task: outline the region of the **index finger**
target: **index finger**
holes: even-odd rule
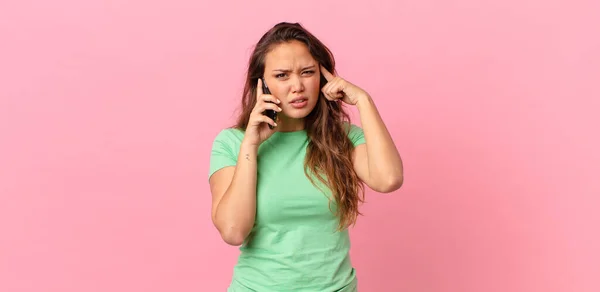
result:
[[[326,68],[321,65],[320,64],[320,68],[321,72],[327,81],[331,81],[335,76],[329,72]]]
[[[257,89],[257,97],[261,96],[263,94],[262,85],[262,78],[258,78]]]

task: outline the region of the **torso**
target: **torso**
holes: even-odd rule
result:
[[[304,162],[308,141],[305,131],[283,133],[277,132],[259,147],[258,156],[257,199],[257,212],[254,226],[246,241],[240,248],[241,252],[238,262],[235,267],[233,280],[229,291],[354,291],[356,284],[355,274],[349,258],[350,244],[348,230],[336,231],[339,221],[332,211],[335,210],[335,201],[331,200],[331,211],[328,188],[323,187],[323,191],[314,186],[304,173]],[[240,142],[244,134],[239,130]]]

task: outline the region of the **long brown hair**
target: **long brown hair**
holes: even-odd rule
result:
[[[336,205],[335,215],[339,217],[338,231],[356,223],[357,216],[361,214],[358,209],[359,203],[364,202],[364,187],[354,170],[351,156],[354,146],[348,136],[350,117],[340,101],[331,102],[326,99],[320,91],[318,101],[315,107],[305,119],[305,127],[309,140],[305,162],[305,173],[312,183],[318,187],[313,177],[316,176],[319,181],[327,186],[335,199]],[[234,128],[245,130],[252,110],[256,103],[256,93],[258,78],[263,77],[265,66],[265,55],[278,44],[295,40],[305,43],[313,58],[330,72],[335,72],[335,60],[330,50],[319,40],[298,23],[287,23],[283,22],[276,25],[264,34],[256,45],[249,61],[247,74],[241,104],[241,113]],[[321,74],[321,88],[327,82]]]

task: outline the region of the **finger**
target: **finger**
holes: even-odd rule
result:
[[[331,95],[330,92],[331,84],[327,83],[329,84],[325,85],[322,89],[322,92],[325,98],[329,100],[333,100],[334,99]]]
[[[340,80],[338,79],[328,83],[327,92],[330,96],[335,98],[342,90],[341,91]]]
[[[335,76],[329,72],[326,68],[321,65],[320,64],[320,68],[321,72],[327,81],[330,81],[335,78]]]
[[[261,96],[261,100],[265,102],[269,102],[279,104],[280,102],[281,101],[274,96],[269,94],[264,94]]]
[[[324,85],[326,86],[323,86],[322,91],[327,94],[330,94],[334,85],[335,85],[335,81],[331,81],[333,82],[329,82]]]
[[[258,78],[257,87],[257,97],[261,96],[262,94],[263,96],[262,84],[263,86],[262,81],[262,79],[260,78]]]
[[[262,123],[266,123],[271,125],[274,127],[278,126],[277,125],[277,123],[270,118],[264,115],[260,114],[258,115],[257,115],[255,119],[256,123],[256,125],[258,125]]]
[[[265,103],[261,106],[263,111],[268,109],[273,110],[277,112],[281,112],[283,110],[280,107],[273,103],[268,102],[266,103]]]
[[[253,112],[258,113],[262,113],[266,110],[273,110],[277,112],[281,112],[282,110],[280,107],[275,104],[271,102],[265,102],[257,104],[253,110]]]
[[[344,93],[338,88],[340,87],[336,87],[332,89],[329,93],[332,97],[338,97],[336,96],[341,95]]]
[[[323,92],[325,93],[323,94],[326,99],[330,100],[331,101],[336,99],[327,92]]]

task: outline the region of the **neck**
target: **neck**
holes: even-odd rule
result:
[[[304,119],[294,119],[283,116],[280,116],[278,123],[278,131],[281,132],[290,132],[304,130],[305,126],[304,123]]]

